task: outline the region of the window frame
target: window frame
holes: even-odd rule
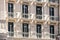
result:
[[[50,16],[54,16],[55,13],[54,12],[55,8],[54,10],[54,7],[49,7],[49,14]]]
[[[29,37],[29,24],[28,23],[24,23],[22,24],[22,33],[24,34],[22,35],[23,37]],[[25,27],[26,27],[24,30],[24,25],[25,25]],[[26,28],[27,28],[27,29]],[[25,30],[26,29],[26,30]]]
[[[54,25],[50,25],[50,32],[51,34],[54,34]],[[52,30],[51,28],[53,28]],[[53,30],[53,31],[52,31]],[[53,32],[53,33],[52,33]]]
[[[29,6],[27,4],[23,4],[22,7],[22,13],[24,14],[28,14],[28,10]]]
[[[9,36],[14,36],[14,23],[12,22],[8,22],[8,32]],[[11,24],[12,26],[13,27],[10,26]]]
[[[42,6],[38,6],[37,4],[36,9],[36,15],[42,15],[43,6],[42,8]],[[39,11],[38,13],[38,9],[39,7]],[[41,13],[40,14],[40,12],[41,12]]]
[[[37,38],[41,38],[42,36],[42,25],[40,24],[36,24],[36,31],[37,35],[36,33]],[[39,30],[38,31],[38,29],[39,29]]]
[[[8,3],[8,12],[14,12],[14,4],[12,3]],[[10,8],[10,6],[11,6],[11,7]]]

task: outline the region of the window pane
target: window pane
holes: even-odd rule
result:
[[[13,3],[8,3],[8,12],[13,12]]]
[[[37,34],[37,38],[40,38],[42,36],[41,33],[41,25],[39,24],[37,24],[36,29]]]
[[[23,32],[28,32],[28,24],[24,23],[23,24]]]
[[[36,6],[36,15],[42,15],[42,7],[40,6]]]
[[[28,18],[29,17],[28,14],[26,16],[25,14],[21,17]]]
[[[23,37],[28,37],[29,28],[27,27],[30,26],[26,23],[22,23],[24,24],[21,26],[23,26],[22,31],[23,29]]]
[[[28,5],[23,4],[22,7],[22,13],[28,13]]]
[[[54,8],[53,7],[49,7],[49,12],[50,16],[54,16]]]
[[[53,34],[54,34],[54,25],[50,25],[50,33]]]
[[[54,38],[55,34],[54,36],[54,25],[50,25],[50,38]]]
[[[37,33],[41,33],[41,25],[37,24]]]
[[[8,22],[8,26],[9,36],[13,36],[14,35],[13,31],[14,33],[14,27],[13,29],[14,25],[13,22]]]

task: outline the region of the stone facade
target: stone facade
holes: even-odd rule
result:
[[[58,4],[57,0],[56,2],[50,2],[46,0],[41,1],[39,2],[40,1],[30,0],[17,0],[19,1],[15,0],[9,0],[11,1],[5,0],[0,0],[0,33],[5,33],[6,36],[6,40],[56,40],[56,38],[58,34],[58,27],[59,27],[59,30],[60,30],[60,10],[59,12],[60,8],[60,0],[59,0],[59,4]],[[26,38],[22,36],[22,23],[28,23],[29,25],[29,37]],[[29,17],[28,19],[22,18],[22,6],[23,4],[27,4],[28,5],[28,9]],[[42,6],[42,11],[43,19],[41,20],[35,18],[36,11],[36,7],[37,5],[40,6]],[[14,18],[9,18],[8,15],[9,11],[8,13],[8,3],[13,3],[14,5],[14,9],[13,7],[14,13]],[[9,35],[8,30],[8,22],[13,22],[14,24],[14,36],[13,37],[7,36]],[[42,30],[41,28],[42,32],[42,37],[41,38],[37,38],[36,35],[36,24],[41,24],[42,26]],[[54,17],[55,15],[54,19],[56,16],[57,20],[50,21],[49,17],[50,19],[49,14],[49,7],[53,7],[54,9]],[[55,32],[54,36],[55,38],[54,39],[50,38],[50,34],[49,31],[50,33],[49,27],[50,25],[54,25],[54,34]],[[59,6],[59,10],[58,11],[58,6]],[[59,17],[59,21],[58,22],[58,17]],[[60,31],[59,31],[59,34],[60,32]],[[59,26],[58,25],[59,23]],[[4,36],[4,35],[3,34],[3,36]],[[58,15],[59,15],[59,16],[58,16]]]

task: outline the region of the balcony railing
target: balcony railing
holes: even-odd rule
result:
[[[50,39],[55,39],[56,38],[56,34],[50,34]]]
[[[43,0],[34,0],[37,2],[43,2]]]
[[[30,14],[28,14],[24,13],[23,15],[22,13],[22,18],[25,18],[30,19],[31,15],[30,17]]]
[[[42,34],[40,33],[33,33],[29,34],[31,33],[21,32],[8,32],[7,35],[7,37],[15,37],[13,36],[17,37],[21,38],[19,37],[24,38],[28,38],[26,37],[31,38],[31,36],[37,36],[36,37],[37,38],[41,38],[42,36]],[[35,38],[35,37],[34,37],[34,38]]]
[[[8,16],[9,18],[13,18],[14,17],[14,13],[10,12],[9,11]]]
[[[58,21],[58,17],[56,16],[51,16],[49,17],[50,21]]]
[[[7,37],[13,37],[24,38],[28,38],[26,37],[30,38],[41,39],[43,36],[43,34],[39,33],[31,33],[19,32],[8,32],[7,35],[8,33]],[[56,39],[56,34],[47,34],[49,35],[48,38],[49,39]],[[47,36],[47,35],[46,34],[46,36]],[[35,37],[32,37],[33,36]]]
[[[37,38],[41,38],[42,36],[42,34],[40,33],[36,33]]]
[[[17,1],[15,0],[8,0],[8,2],[13,1]]]
[[[58,0],[49,0],[49,2],[58,3]]]
[[[31,0],[21,0],[27,2]]]
[[[8,18],[17,18],[17,13],[12,12],[8,12]]]
[[[35,34],[31,33],[29,34],[29,32],[7,32],[7,37],[15,37],[13,36],[18,37],[23,37],[24,38],[29,37],[30,34],[31,36],[30,37],[34,35],[35,36],[37,37],[35,38],[41,38],[43,36],[39,33],[33,33]]]
[[[8,36],[11,37],[15,36],[14,35],[14,32],[8,32]]]
[[[28,37],[29,35],[29,33],[25,32],[22,33],[23,37]]]
[[[23,32],[7,32],[7,37],[12,37],[16,36],[17,37],[22,35],[23,38],[28,37],[29,37],[29,33]]]
[[[36,19],[43,20],[44,18],[44,16],[42,15],[36,15],[36,17],[35,15]]]

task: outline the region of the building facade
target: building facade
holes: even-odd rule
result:
[[[59,12],[60,8],[60,0],[0,0],[0,40],[60,40],[59,38],[60,37],[56,35],[60,34],[60,10]]]

